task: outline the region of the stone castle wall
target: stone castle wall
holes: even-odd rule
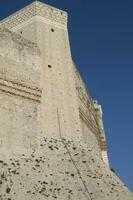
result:
[[[40,56],[40,52],[36,45],[33,43],[24,39],[20,36],[9,31],[5,29],[0,29],[0,106],[0,112],[2,117],[0,117],[0,147],[3,148],[17,149],[19,150],[24,149],[35,148],[36,142],[35,138],[38,137],[40,130],[39,124],[40,118],[39,119],[41,97],[40,78],[40,62],[39,64]],[[38,132],[38,135],[35,134]]]
[[[93,135],[97,148],[99,143],[99,134],[98,127],[92,100],[88,95],[79,74],[73,69],[73,67],[70,50],[68,35],[66,24],[67,20],[67,15],[66,13],[44,5],[40,3],[34,3],[34,4],[20,11],[1,22],[1,27],[8,27],[10,30],[19,34],[24,38],[15,49],[11,51],[5,46],[6,55],[20,63],[24,61],[25,63],[29,65],[26,69],[26,73],[24,72],[24,68],[20,67],[21,70],[17,72],[14,66],[14,70],[7,70],[10,76],[9,80],[11,81],[16,73],[19,73],[19,79],[25,81],[25,85],[29,84],[29,80],[34,82],[30,85],[33,87],[37,79],[39,86],[34,87],[41,88],[39,94],[39,98],[34,96],[35,100],[41,101],[42,119],[41,123],[45,134],[50,135],[57,134],[59,131],[57,115],[57,109],[60,115],[63,135],[64,136],[72,137],[82,139],[85,141],[89,141],[90,135]],[[28,50],[30,52],[26,53],[27,49],[22,46],[27,43],[34,47],[32,53],[32,48]],[[37,44],[41,52],[41,61],[39,55],[39,51],[33,42]],[[8,46],[12,49],[12,44]],[[71,135],[71,130],[75,134]],[[24,75],[29,72],[28,76]],[[69,73],[69,77],[65,75]],[[48,123],[52,120],[52,123]],[[35,72],[36,67],[36,74]]]
[[[80,76],[73,66],[70,49],[67,27],[67,17],[66,13],[54,8],[38,2],[35,2],[4,20],[0,24],[0,61],[0,200],[56,200],[104,200],[132,200],[132,195],[116,176],[103,161],[101,155],[101,147],[99,144],[99,135],[100,133],[96,111],[92,99],[88,94],[82,81]],[[4,29],[4,27],[11,30]]]

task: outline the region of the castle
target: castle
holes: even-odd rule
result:
[[[42,200],[46,199],[51,200],[55,199],[60,200],[133,200],[133,196],[130,192],[119,179],[110,169],[108,160],[106,140],[102,118],[102,110],[100,105],[90,97],[82,80],[72,60],[67,29],[67,13],[63,11],[40,2],[36,1],[0,22],[0,200]]]

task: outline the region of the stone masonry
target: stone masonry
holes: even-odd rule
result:
[[[90,97],[82,80],[72,60],[69,42],[67,26],[67,13],[63,11],[40,2],[36,1],[26,7],[10,16],[0,22],[0,200],[104,200],[133,200],[133,196],[127,188],[110,169],[108,160],[106,140],[102,117],[102,110],[100,105]]]

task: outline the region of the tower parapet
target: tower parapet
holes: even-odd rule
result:
[[[93,103],[95,109],[97,121],[99,132],[99,142],[101,150],[102,158],[105,163],[109,166],[109,162],[107,152],[107,146],[105,132],[103,122],[103,118],[102,120],[103,114],[101,105],[98,104],[98,101],[94,100]]]
[[[31,19],[36,17],[37,16],[41,18],[39,19],[45,18],[45,21],[50,24],[53,24],[60,27],[65,28],[67,23],[67,14],[66,12],[55,8],[46,4],[42,3],[38,1],[36,1],[22,9],[14,14],[13,14],[8,17],[4,19],[0,22],[0,26],[3,27],[7,28],[11,30],[16,30],[19,26],[19,29],[21,25],[26,22],[27,23],[31,21]]]

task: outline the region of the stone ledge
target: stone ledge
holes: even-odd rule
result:
[[[1,91],[8,94],[17,96],[30,100],[35,101],[40,103],[41,101],[41,90],[39,89],[32,88],[21,84],[15,83],[11,81],[5,80],[1,78],[0,79],[0,91]]]
[[[87,115],[86,117],[86,115],[83,111],[83,109],[82,111],[80,107],[79,110],[80,117],[90,129],[96,136],[97,138],[98,132],[97,134],[98,130],[97,132],[97,127],[92,120],[89,119]]]

